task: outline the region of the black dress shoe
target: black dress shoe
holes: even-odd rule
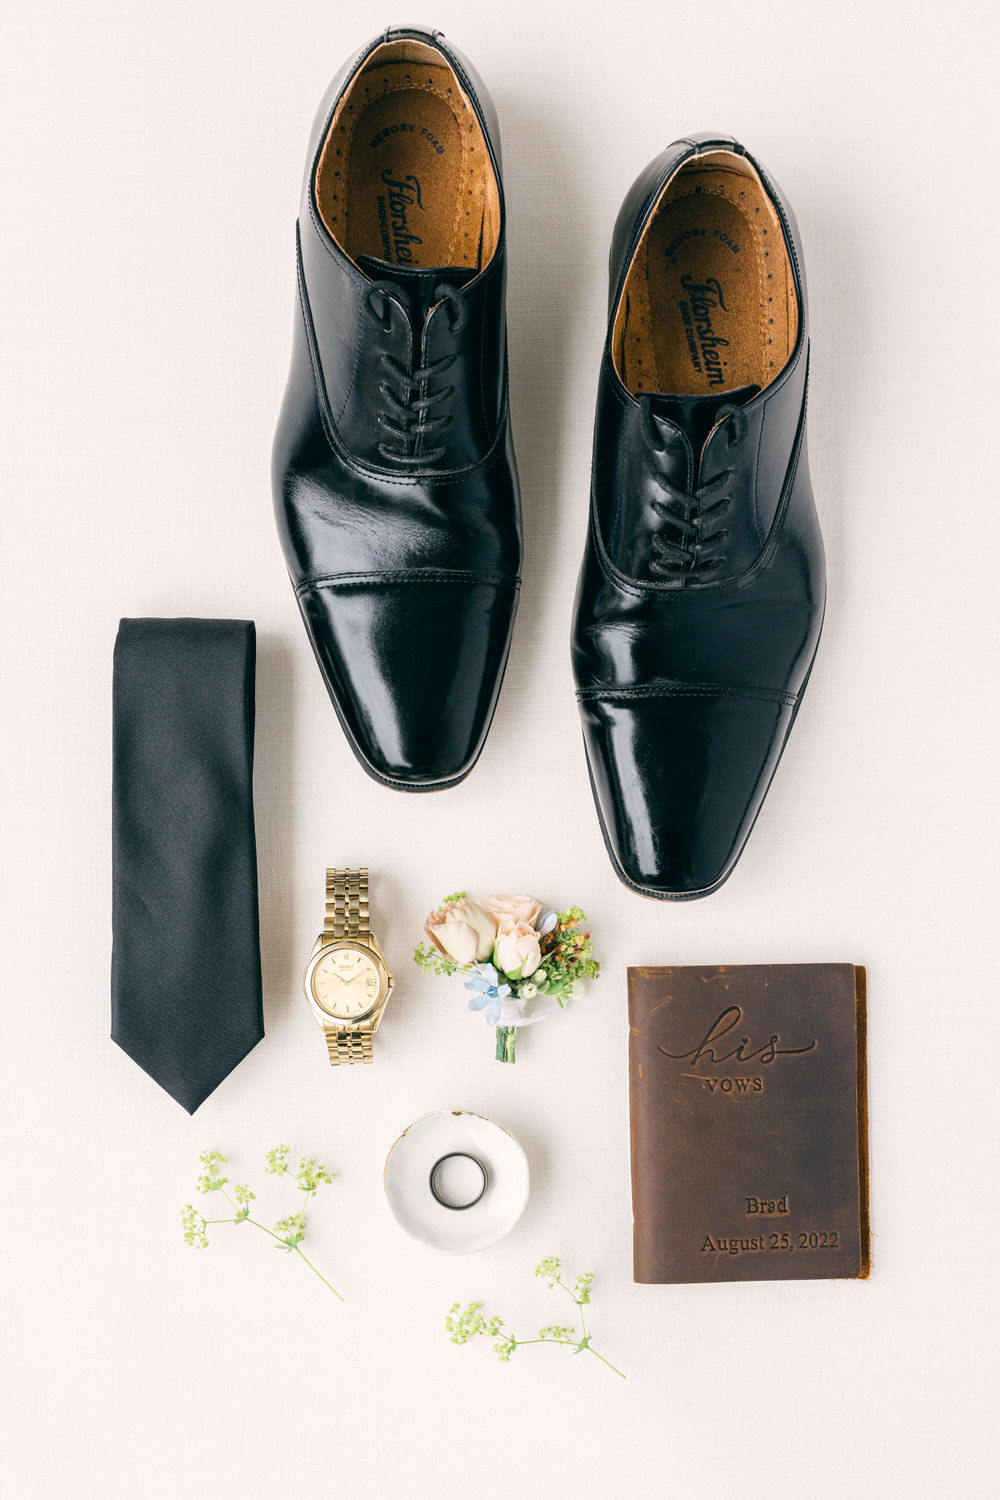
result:
[[[496,115],[488,95],[467,61],[438,34],[408,28],[386,30],[333,80],[313,125],[298,230],[298,304],[289,384],[274,441],[273,480],[278,528],[303,619],[329,692],[355,753],[371,776],[390,786],[419,791],[446,787],[463,779],[478,757],[492,717],[506,661],[518,596],[521,549],[519,494],[508,412],[505,307],[505,217]]]
[[[802,698],[820,636],[825,596],[823,550],[807,467],[805,429],[808,336],[804,282],[794,220],[766,172],[732,138],[705,135],[677,141],[649,165],[628,194],[616,224],[611,255],[610,321],[598,397],[589,539],[577,599],[573,661],[592,784],[608,851],[623,883],[651,898],[686,899],[708,895],[730,875],[759,811]]]

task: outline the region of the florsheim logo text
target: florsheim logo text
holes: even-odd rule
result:
[[[414,208],[423,211],[420,182],[416,176],[411,174],[403,178],[394,177],[391,167],[382,171],[381,179],[386,189],[385,195],[380,194],[378,200],[380,230],[387,258],[397,264],[413,264],[412,246],[422,244],[422,239],[412,232],[409,216]]]
[[[724,382],[724,372],[720,349],[728,347],[729,341],[715,333],[712,316],[720,310],[727,312],[721,285],[717,278],[709,277],[703,282],[695,282],[689,273],[681,276],[681,285],[688,297],[679,304],[690,356],[695,369],[703,372],[710,386],[721,386]]]

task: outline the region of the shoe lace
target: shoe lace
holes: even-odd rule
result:
[[[377,444],[379,452],[386,460],[405,468],[435,462],[447,451],[444,444],[429,448],[421,447],[425,437],[443,432],[452,420],[451,413],[439,409],[455,391],[451,383],[432,391],[431,386],[455,363],[456,355],[452,353],[420,365],[415,363],[431,311],[443,302],[448,303],[451,310],[450,332],[455,335],[466,325],[467,311],[461,292],[450,284],[442,283],[434,288],[435,303],[425,316],[420,336],[413,340],[414,351],[410,369],[387,352],[380,355],[385,374],[378,387],[388,409],[377,414],[377,421],[387,436]],[[369,289],[364,304],[369,314],[385,332],[391,327],[390,302],[396,303],[409,318],[412,303],[408,293],[391,281],[375,281]],[[381,311],[375,304],[375,298],[382,298]]]
[[[726,556],[717,549],[729,534],[721,525],[731,505],[731,497],[724,492],[735,472],[729,467],[711,480],[689,492],[671,482],[660,469],[654,470],[654,479],[665,493],[651,502],[659,517],[672,529],[673,535],[654,534],[651,539],[654,555],[650,563],[651,570],[665,578],[681,581],[709,577],[724,566]],[[746,437],[748,426],[742,407],[726,404],[717,409],[716,424],[725,423],[730,448],[738,446]],[[662,436],[655,424],[651,405],[645,404],[651,446],[657,454],[667,451]]]

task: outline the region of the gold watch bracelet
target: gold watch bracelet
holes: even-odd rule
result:
[[[323,937],[331,941],[353,940],[367,943],[370,934],[369,919],[369,877],[367,867],[357,869],[326,869],[326,901]],[[331,1065],[373,1062],[373,1025],[368,1021],[353,1027],[324,1027]]]

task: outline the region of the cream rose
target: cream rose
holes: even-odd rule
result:
[[[486,960],[492,953],[498,926],[497,919],[483,906],[466,898],[430,912],[425,923],[425,933],[437,949],[461,965]]]
[[[537,969],[541,961],[539,935],[527,921],[506,918],[500,921],[493,954],[495,964],[508,978],[515,980],[528,977]]]
[[[500,923],[506,920],[523,922],[535,928],[542,911],[541,903],[528,895],[499,894],[486,897],[484,905]]]

